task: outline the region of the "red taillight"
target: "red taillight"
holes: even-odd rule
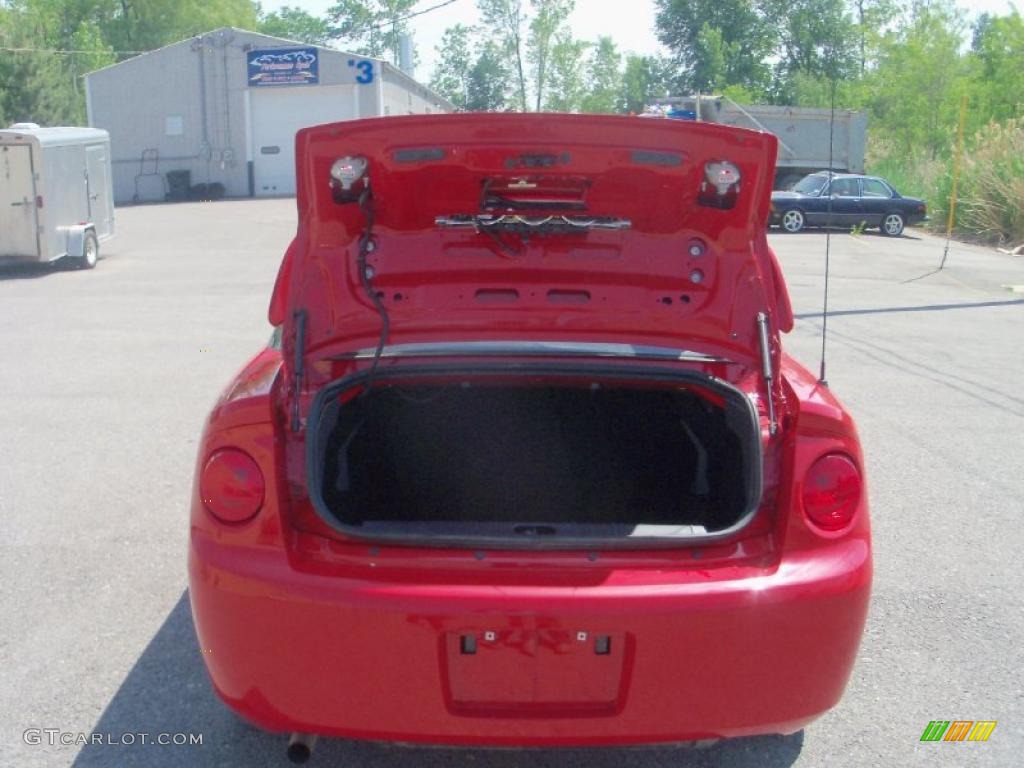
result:
[[[844,454],[829,454],[818,459],[810,468],[805,477],[802,495],[804,512],[812,524],[825,531],[838,531],[850,524],[859,503],[863,486],[860,472],[852,460]]]
[[[225,448],[216,451],[210,456],[203,468],[200,480],[200,493],[205,508],[215,517],[223,522],[234,523],[244,522],[256,515],[263,503],[265,491],[264,477],[256,461],[244,451],[233,448]]]

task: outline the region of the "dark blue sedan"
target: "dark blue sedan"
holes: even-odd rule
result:
[[[823,171],[807,175],[790,190],[773,192],[770,223],[781,227],[784,231],[794,233],[813,226],[850,228],[860,225],[879,228],[882,234],[895,237],[901,235],[906,225],[927,220],[927,209],[925,201],[900,195],[882,178],[850,174],[833,174]]]

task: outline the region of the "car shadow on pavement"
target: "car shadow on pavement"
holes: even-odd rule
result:
[[[911,234],[906,230],[900,235],[896,237],[885,235],[876,229],[865,230],[859,233],[853,233],[849,227],[838,227],[830,229],[822,227],[806,227],[796,233],[789,233],[779,227],[769,227],[767,232],[775,234],[785,235],[818,234],[823,235],[829,232],[832,236],[843,235],[854,237],[870,237],[883,238],[887,240],[894,240],[903,239],[917,241],[924,240],[921,236]]]
[[[881,231],[873,229],[874,230],[866,230],[861,234],[864,235],[880,238],[884,238],[888,240],[896,240],[903,239],[917,241],[922,241],[923,237],[911,233],[907,230],[895,237],[883,234]]]
[[[242,722],[224,707],[211,690],[196,641],[186,590],[121,685],[91,732],[109,743],[84,745],[73,764],[74,768],[117,766],[243,766],[247,768],[290,765],[285,756],[286,736],[264,733]],[[308,765],[382,768],[437,767],[471,763],[476,768],[618,768],[707,767],[740,768],[783,768],[796,762],[803,745],[803,731],[789,736],[771,736],[729,740],[702,750],[689,747],[648,747],[584,749],[482,749],[399,746],[324,738],[317,746]],[[156,744],[158,734],[181,734],[202,735],[201,744]],[[149,743],[142,744],[141,733],[147,733]]]
[[[0,281],[6,280],[27,279],[31,279],[44,277],[55,272],[63,271],[63,266],[58,262],[50,262],[46,263],[38,263],[20,264],[16,263],[0,265]]]

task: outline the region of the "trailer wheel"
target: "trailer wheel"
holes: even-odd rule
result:
[[[98,260],[99,246],[97,236],[93,230],[89,230],[84,233],[82,255],[76,259],[76,265],[78,269],[91,269],[95,267]]]

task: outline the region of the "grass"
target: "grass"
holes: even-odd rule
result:
[[[1018,243],[1024,240],[1024,120],[1017,119],[991,125],[976,134],[977,147],[965,158],[961,192],[962,200],[958,223],[987,240]]]
[[[1024,119],[1012,119],[1000,124],[991,124],[967,140],[961,167],[954,232],[985,242],[1003,244],[1024,242]],[[867,162],[869,172],[887,179],[901,194],[924,198],[928,203],[930,217],[929,228],[941,232],[946,230],[952,184],[952,156],[937,158],[901,153],[881,140],[872,140]]]

